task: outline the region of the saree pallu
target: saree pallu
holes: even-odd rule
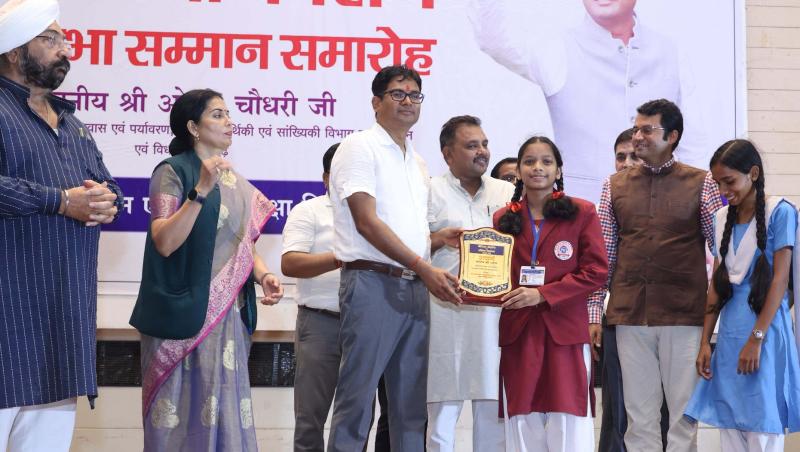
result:
[[[274,211],[272,203],[242,177],[231,171],[225,171],[219,181],[221,200],[213,258],[208,308],[203,326],[196,336],[183,340],[169,340],[142,335],[141,343],[143,380],[142,384],[145,451],[257,451],[247,363],[250,346],[250,337],[240,315],[243,299],[241,289],[252,271],[254,247],[264,223]],[[182,189],[180,182],[169,165],[163,165],[154,173],[150,188],[154,218],[167,217],[176,211],[180,204]]]

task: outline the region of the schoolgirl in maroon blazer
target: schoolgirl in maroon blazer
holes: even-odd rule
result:
[[[608,263],[599,221],[593,203],[565,195],[562,169],[563,163],[559,150],[550,139],[536,136],[527,140],[518,151],[518,169],[520,176],[512,201],[494,215],[494,228],[516,236],[512,257],[512,291],[505,295],[500,324],[499,344],[501,348],[500,377],[503,400],[500,411],[507,413],[507,451],[543,450],[548,451],[594,451],[594,429],[592,420],[594,393],[591,389],[591,368],[589,322],[589,309],[593,309],[598,319],[603,306],[587,306],[588,297],[607,280]]]

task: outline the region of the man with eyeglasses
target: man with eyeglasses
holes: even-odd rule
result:
[[[627,428],[627,415],[625,411],[621,372],[616,342],[616,327],[608,325],[604,313],[602,325],[590,324],[590,331],[593,344],[598,348],[602,342],[601,376],[602,394],[602,415],[601,428],[598,447],[598,452],[625,452],[624,435]],[[614,145],[614,161],[616,173],[642,164],[642,160],[636,155],[633,142],[634,129],[626,129],[617,136]],[[663,403],[661,409],[661,433],[664,450],[666,449],[669,420],[667,404]]]
[[[74,116],[75,104],[51,95],[68,74],[70,49],[57,22],[59,7],[55,0],[12,0],[0,3],[0,306],[0,389],[0,451],[69,451],[74,423],[77,397],[87,396],[92,406],[97,395],[95,354],[97,259],[100,225],[113,221],[121,207],[121,193],[102,161],[102,157],[85,125]]]
[[[490,174],[492,178],[499,179],[509,182],[512,184],[516,184],[518,179],[517,166],[517,158],[513,157],[508,157],[499,161],[493,168]]]
[[[639,106],[632,133],[634,149],[642,164],[614,174],[604,182],[598,210],[609,259],[609,277],[607,286],[592,296],[598,302],[610,291],[606,316],[608,325],[616,326],[616,336],[628,424],[624,439],[628,451],[661,451],[660,410],[665,395],[669,411],[668,451],[696,451],[696,426],[683,418],[683,412],[698,378],[694,366],[699,347],[704,314],[707,284],[705,244],[713,244],[713,215],[721,205],[719,190],[708,172],[676,161],[673,155],[683,132],[683,116],[675,103],[659,98]],[[600,323],[599,319],[590,319],[590,323]]]
[[[328,447],[328,452],[350,452],[362,450],[368,437],[372,403],[380,376],[384,376],[388,401],[391,450],[399,452],[422,452],[424,448],[424,429],[426,418],[426,382],[428,365],[429,291],[439,299],[455,303],[460,303],[456,277],[429,264],[430,236],[427,218],[430,181],[425,164],[406,135],[417,121],[423,99],[420,74],[405,66],[390,66],[379,70],[372,83],[372,104],[377,122],[369,129],[349,135],[341,144],[333,158],[329,190],[334,213],[334,255],[342,264],[339,295],[341,360]]]
[[[647,26],[635,12],[636,0],[583,0],[584,19],[568,30],[554,30],[546,26],[532,26],[520,20],[532,8],[545,8],[544,3],[567,3],[526,0],[473,0],[469,10],[477,42],[481,49],[501,65],[539,86],[546,100],[556,141],[563,154],[566,184],[570,187],[570,194],[596,202],[604,178],[613,172],[611,164],[604,156],[617,131],[630,127],[634,119],[636,106],[650,99],[664,97],[684,104],[696,94],[690,74],[673,41]],[[700,165],[706,157],[704,131],[701,123],[695,119],[688,137],[676,151],[681,161]],[[599,92],[606,97],[586,108],[586,99],[596,99]]]

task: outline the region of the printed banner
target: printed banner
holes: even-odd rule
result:
[[[552,137],[564,155],[567,193],[597,201],[602,180],[613,171],[613,141],[618,133],[631,126],[639,103],[663,96],[680,104],[687,126],[676,156],[702,168],[719,143],[744,133],[745,97],[741,38],[743,34],[742,1],[636,0],[277,0],[136,0],[120,1],[62,0],[60,23],[75,47],[72,69],[57,94],[76,103],[78,117],[86,123],[125,194],[125,210],[117,223],[105,229],[101,251],[101,281],[139,281],[141,251],[149,218],[148,179],[156,164],[167,157],[170,139],[169,112],[176,97],[193,88],[212,88],[222,93],[235,123],[233,144],[226,156],[238,171],[254,183],[279,207],[258,246],[272,269],[279,269],[280,231],[291,208],[308,197],[323,194],[321,157],[327,148],[352,133],[372,126],[371,85],[376,70],[387,65],[404,63],[422,73],[425,98],[420,119],[410,136],[434,176],[448,170],[437,145],[441,125],[452,116],[467,114],[481,117],[492,151],[490,166],[504,157],[515,156],[521,142],[535,133]],[[131,256],[122,265],[119,255]]]

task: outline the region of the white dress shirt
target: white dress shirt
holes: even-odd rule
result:
[[[633,126],[637,107],[652,99],[665,98],[680,106],[693,89],[690,75],[672,40],[635,21],[634,35],[627,44],[613,36],[587,15],[577,27],[562,33],[539,33],[514,25],[514,12],[531,5],[524,0],[474,0],[478,3],[471,13],[476,36],[481,49],[502,65],[540,86],[548,104],[554,132],[554,139],[564,158],[565,188],[568,193],[598,203],[603,179],[614,172],[613,145],[618,133]],[[701,113],[683,111],[685,131],[675,155],[682,162],[703,168],[707,166],[707,153]]]
[[[351,134],[342,141],[332,161],[330,181],[330,195],[334,213],[334,251],[337,258],[343,262],[351,262],[358,259],[371,260],[399,266],[409,263],[398,263],[386,256],[369,243],[357,230],[346,199],[355,193],[362,192],[375,198],[377,215],[400,239],[409,248],[424,259],[428,259],[430,246],[427,212],[430,180],[424,160],[414,149],[411,142],[407,137],[405,154],[382,127],[376,123],[369,129]]]
[[[499,308],[465,305],[458,306],[442,301],[431,295],[429,362],[427,394],[427,402],[434,402],[458,400],[497,399],[500,350],[498,344]],[[448,172],[443,175],[432,179],[429,221],[431,232],[447,227],[460,227],[466,230],[492,226],[492,219],[495,212],[511,200],[515,187],[507,182],[486,176],[482,177],[482,184],[474,197],[461,187],[459,180]],[[432,264],[458,275],[460,256],[458,249],[446,246],[433,253]]]
[[[315,254],[333,251],[333,213],[329,195],[323,195],[301,202],[290,211],[283,230],[283,247],[282,254],[297,252]],[[312,278],[297,278],[297,304],[315,308],[339,312],[338,293],[340,278],[340,273],[338,269]]]

